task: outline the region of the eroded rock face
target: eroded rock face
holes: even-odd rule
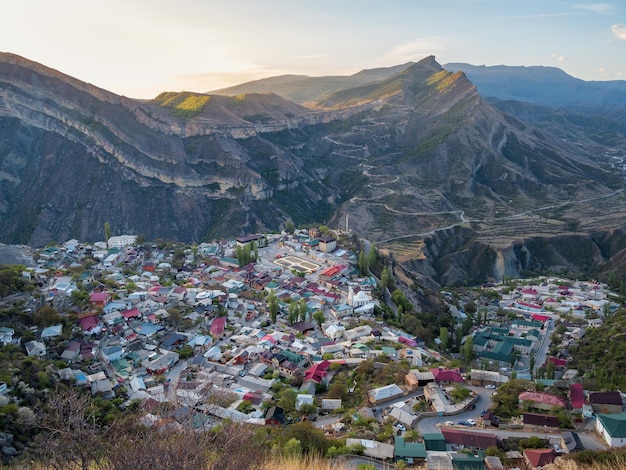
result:
[[[381,244],[412,235],[444,237],[453,228],[476,222],[478,235],[471,245],[442,240],[431,243],[432,257],[459,256],[455,263],[429,260],[428,272],[444,281],[459,279],[471,271],[481,278],[515,271],[520,261],[518,256],[483,239],[481,232],[492,220],[571,200],[590,198],[622,188],[621,174],[593,158],[599,146],[587,147],[585,141],[571,143],[510,117],[486,103],[463,73],[447,73],[432,57],[346,88],[338,86],[306,108],[273,94],[234,96],[201,95],[202,107],[173,109],[167,100],[138,101],[113,94],[17,56],[0,53],[0,234],[4,242],[36,245],[73,238],[90,241],[101,239],[104,223],[109,222],[114,234],[131,233],[191,242],[261,230],[277,229],[288,219],[300,224],[323,222],[342,227],[347,216],[352,230]],[[504,248],[515,246],[521,234],[509,234]]]

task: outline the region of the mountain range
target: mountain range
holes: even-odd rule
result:
[[[432,57],[394,67],[366,70],[347,77],[280,76],[207,93],[165,92],[151,100],[135,100],[114,94],[18,56],[2,52],[0,61],[0,236],[2,242],[41,245],[63,239],[99,240],[108,221],[114,234],[131,233],[190,242],[254,232],[281,229],[289,220],[298,225],[325,223],[335,227],[348,227],[392,254],[406,280],[437,284],[464,283],[553,270],[598,274],[621,259],[621,238],[626,215],[623,199],[624,103],[624,82],[582,82],[551,68],[490,68],[453,64],[443,67]],[[562,93],[571,81],[574,92]]]

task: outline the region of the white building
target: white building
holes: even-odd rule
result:
[[[128,246],[132,246],[136,244],[137,236],[135,235],[121,235],[119,236],[113,236],[108,239],[108,244],[109,248],[120,248]]]
[[[611,447],[621,447],[626,445],[626,413],[616,413],[612,414],[597,414],[596,428],[597,432],[601,435],[605,442]]]

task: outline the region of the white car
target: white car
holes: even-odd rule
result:
[[[496,389],[496,386],[492,384],[489,384],[484,386],[486,387],[484,388],[489,389]]]
[[[476,426],[476,421],[472,419],[467,419],[467,423],[471,426]]]
[[[451,421],[446,421],[444,424],[447,426],[451,426],[455,424]]]

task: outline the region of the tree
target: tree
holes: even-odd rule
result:
[[[47,402],[38,411],[38,427],[42,431],[37,437],[37,452],[40,458],[48,464],[50,468],[62,470],[71,467],[86,470],[92,468],[93,463],[99,463],[101,456],[101,449],[103,444],[98,433],[101,424],[98,420],[99,409],[93,405],[90,395],[80,393],[75,389],[57,389],[49,395]]]
[[[313,318],[318,324],[321,330],[322,325],[325,320],[325,315],[323,311],[319,310],[317,310],[317,311],[313,313]]]
[[[441,327],[440,330],[441,350],[445,352],[447,350],[449,339],[449,335],[448,328],[446,327]]]
[[[269,312],[270,320],[271,318],[272,323],[276,323],[278,313],[279,309],[279,304],[274,290],[272,289],[269,294],[267,300]]]
[[[463,346],[463,350],[464,358],[467,363],[471,362],[474,356],[473,345],[473,338],[472,336],[468,336],[465,338],[465,342]]]
[[[62,318],[55,308],[50,306],[44,306],[36,313],[33,319],[37,325],[41,328],[54,325],[62,322]]]
[[[515,365],[520,355],[520,353],[518,350],[514,349],[511,354],[511,367],[515,367]]]
[[[306,321],[307,316],[308,312],[306,302],[304,299],[301,299],[298,304],[299,312],[299,318],[302,322]]]
[[[381,290],[384,294],[389,284],[389,279],[390,275],[389,274],[389,270],[387,265],[385,265],[382,270],[381,275]]]
[[[376,248],[375,243],[372,243],[370,247],[370,248],[367,259],[367,264],[370,269],[374,268],[374,270],[377,266],[378,262],[377,252]]]
[[[290,325],[292,325],[298,321],[300,309],[298,303],[294,301],[293,301],[289,304],[288,311],[288,321]]]
[[[104,224],[104,229],[105,241],[107,244],[108,247],[108,241],[111,237],[111,229],[110,224],[107,220]]]
[[[285,389],[281,391],[277,402],[278,406],[282,408],[286,414],[295,411],[295,406],[296,402],[297,394],[293,389],[289,388],[285,388]]]
[[[178,351],[179,357],[183,360],[188,359],[194,356],[193,348],[189,345],[185,345]]]
[[[348,389],[344,384],[337,382],[333,382],[328,391],[328,397],[334,399],[340,399],[345,400],[349,398]]]
[[[283,449],[283,454],[290,457],[299,457],[302,453],[302,447],[300,441],[295,438],[291,438],[284,444]]]
[[[289,221],[285,223],[285,232],[290,233],[288,234],[293,234],[295,230],[295,226],[293,222],[291,221]]]
[[[464,306],[464,309],[465,313],[472,315],[477,312],[477,308],[474,302],[469,301],[471,302],[467,302]]]
[[[367,274],[368,268],[366,256],[364,250],[362,250],[359,254],[358,262],[358,266],[360,275],[364,276]]]

